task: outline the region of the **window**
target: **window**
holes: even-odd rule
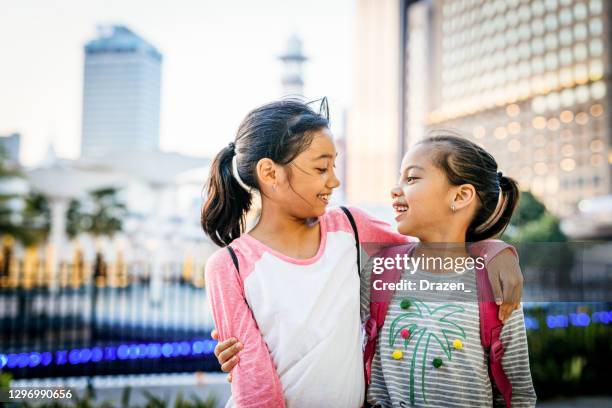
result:
[[[559,33],[560,44],[565,46],[573,44],[572,43],[572,30],[569,28],[564,28],[566,29],[562,29]]]
[[[519,21],[519,17],[516,11],[510,10],[506,15],[507,22],[508,26],[515,26]]]
[[[531,3],[531,7],[533,15],[536,16],[541,16],[543,15],[545,10],[543,2],[540,0],[536,0]]]
[[[590,11],[592,15],[597,15],[602,13],[603,9],[602,0],[591,0],[589,5]]]
[[[531,47],[534,54],[541,54],[544,52],[545,48],[542,38],[534,38],[531,43]]]
[[[604,82],[602,81],[598,81],[591,84],[591,94],[594,99],[599,99],[603,98],[606,94],[606,86]]]
[[[590,51],[591,56],[601,56],[603,52],[603,45],[601,40],[597,38],[592,40],[591,41],[589,45]]]
[[[563,65],[568,65],[572,64],[573,55],[572,54],[571,48],[564,48],[560,50],[559,55],[560,64]]]
[[[518,16],[522,22],[527,22],[529,21],[531,17],[531,13],[528,5],[524,4],[519,8]]]
[[[587,9],[584,3],[576,3],[574,7],[574,15],[577,21],[578,20],[582,20],[586,18],[587,16]]]
[[[574,78],[576,83],[579,84],[583,84],[587,82],[589,78],[587,66],[583,64],[578,64],[574,66]]]
[[[549,31],[553,31],[557,30],[558,26],[558,22],[555,14],[548,14],[545,19],[545,25],[547,30]]]
[[[574,57],[576,61],[584,61],[587,57],[587,49],[585,45],[581,43],[579,43],[574,45]]]
[[[585,24],[583,23],[579,23],[574,26],[574,36],[576,41],[581,41],[587,38],[587,29]]]
[[[589,69],[589,78],[593,81],[600,79],[603,77],[603,63],[599,60],[592,60]]]
[[[528,41],[531,35],[531,31],[528,24],[524,23],[519,26],[518,30],[518,34],[521,40],[526,41]]]
[[[545,61],[546,69],[552,71],[552,70],[556,70],[558,66],[558,62],[556,54],[553,52],[548,52],[545,57]]]
[[[545,38],[546,49],[549,50],[553,50],[557,48],[558,44],[557,35],[554,33],[548,33]]]
[[[571,25],[572,21],[572,13],[570,9],[565,8],[560,11],[559,16],[559,20],[561,25]]]
[[[552,92],[546,96],[546,100],[548,109],[551,110],[555,110],[559,109],[560,103],[559,97],[558,93],[554,92]]]
[[[543,73],[545,68],[543,59],[540,57],[534,57],[531,61],[532,68],[534,73],[539,74]]]
[[[578,103],[584,103],[588,101],[589,99],[589,90],[587,85],[581,85],[576,88],[576,99]]]
[[[574,92],[572,88],[568,89],[564,89],[561,93],[561,104],[566,107],[571,107],[574,103],[575,100],[574,96]],[[570,122],[573,118],[573,114],[569,111],[564,111],[565,114],[562,114],[561,118],[564,123]],[[568,120],[570,117],[571,114],[571,119]]]
[[[555,11],[557,7],[558,3],[557,0],[547,0],[545,1],[546,9],[549,11]]]
[[[594,36],[598,36],[602,34],[603,30],[602,20],[599,18],[595,18],[591,19],[589,27],[591,35]]]

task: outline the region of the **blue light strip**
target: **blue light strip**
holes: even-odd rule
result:
[[[29,352],[6,354],[0,353],[0,368],[32,368],[54,364],[59,366],[68,364],[73,365],[106,361],[144,359],[153,359],[208,355],[213,354],[217,341],[206,339],[191,341],[158,343],[124,344],[113,346],[63,350],[52,352]],[[590,316],[585,312],[555,315],[547,315],[545,321],[548,329],[565,328],[570,326],[581,327],[586,327],[592,324],[601,324],[608,325],[612,323],[612,310],[595,312]],[[538,330],[540,326],[539,320],[531,316],[525,315],[525,326],[527,330]]]
[[[552,315],[547,315],[545,321],[546,324],[549,329],[564,328],[568,328],[569,326],[580,327],[587,327],[591,324],[600,324],[607,325],[612,323],[612,310],[608,311],[601,311],[593,312],[591,316],[587,313],[583,312],[575,313]],[[525,316],[525,325],[528,330],[532,329],[536,331],[539,327],[539,323],[536,318],[529,316]]]
[[[191,341],[158,343],[124,344],[113,346],[60,350],[53,352],[28,352],[5,354],[0,353],[0,368],[32,368],[54,364],[60,366],[68,364],[74,365],[107,361],[143,359],[154,359],[193,356],[204,356],[213,354],[217,341],[206,339]]]

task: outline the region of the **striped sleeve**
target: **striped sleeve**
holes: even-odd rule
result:
[[[500,338],[504,347],[504,355],[502,359],[502,365],[507,376],[512,386],[512,407],[534,407],[536,404],[536,394],[533,385],[530,369],[526,330],[525,327],[523,310],[522,305],[519,309],[515,310],[504,325]]]

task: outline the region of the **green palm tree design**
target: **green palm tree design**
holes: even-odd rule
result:
[[[403,329],[408,329],[410,335],[402,342],[405,350],[414,337],[416,343],[413,349],[410,372],[410,403],[415,404],[414,381],[414,375],[417,357],[420,347],[424,347],[421,365],[421,380],[423,400],[427,404],[425,381],[425,371],[430,343],[433,339],[438,343],[449,361],[451,361],[452,342],[448,336],[466,338],[464,329],[452,320],[452,315],[466,311],[462,306],[447,304],[432,309],[420,300],[409,298],[411,303],[410,310],[397,316],[390,325],[389,336],[389,347],[394,347],[397,338]],[[419,319],[437,320],[433,328],[419,327],[418,323]]]

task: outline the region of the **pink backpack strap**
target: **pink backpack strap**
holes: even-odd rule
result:
[[[399,281],[401,276],[401,270],[395,269],[389,269],[380,274],[373,274],[371,270],[364,273],[371,273],[370,288],[370,316],[365,325],[366,344],[364,351],[364,376],[366,383],[366,387],[370,385],[371,381],[371,370],[373,358],[376,350],[376,342],[379,332],[384,324],[389,305],[394,292],[390,290],[384,290],[377,291],[373,289],[372,279],[375,278],[383,283],[394,283]],[[415,244],[405,244],[407,245],[394,246],[382,251],[374,256],[379,257],[394,257],[398,254],[404,254],[410,251],[414,248]]]
[[[476,275],[480,321],[480,328],[481,342],[484,349],[488,356],[489,374],[493,382],[503,397],[507,407],[511,407],[512,386],[505,373],[502,364],[502,358],[504,354],[504,347],[500,339],[503,323],[498,317],[499,307],[495,302],[486,268],[476,268]]]

